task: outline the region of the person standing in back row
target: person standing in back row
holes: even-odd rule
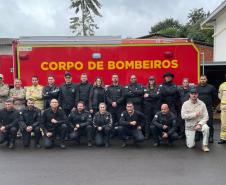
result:
[[[3,74],[0,74],[0,109],[4,108],[4,104],[6,99],[8,98],[9,92],[9,86],[3,82],[4,80]]]
[[[218,144],[225,144],[226,142],[226,73],[225,76],[225,82],[222,83],[219,88],[218,96],[221,101],[220,105],[221,113],[221,123],[220,140],[219,139]]]
[[[51,99],[58,99],[59,89],[55,84],[55,77],[53,75],[49,75],[51,76],[48,76],[48,85],[47,85],[44,87],[42,92],[44,100],[44,109],[46,109],[50,107],[50,103]]]
[[[213,112],[212,110],[214,103],[217,99],[217,92],[214,86],[207,83],[207,79],[206,75],[202,75],[200,78],[200,82],[198,86],[197,85],[197,90],[199,95],[199,99],[205,103],[208,112],[209,118],[207,124],[208,125],[210,129],[209,138],[209,142],[212,143],[213,143],[214,128],[213,123]]]
[[[187,78],[183,78],[182,82],[182,86],[180,88],[179,86],[180,102],[180,110],[181,110],[183,103],[189,99],[190,91],[189,79]],[[180,135],[180,138],[185,138],[185,121],[181,118],[181,114],[179,114],[178,117],[178,129],[179,129],[178,131]]]
[[[92,89],[92,85],[88,82],[88,78],[86,73],[83,73],[80,78],[81,82],[79,83],[77,87],[76,102],[83,101],[85,105],[85,109],[88,110],[89,110],[89,99],[90,93]]]
[[[60,107],[62,108],[67,116],[69,115],[72,109],[76,103],[76,97],[77,89],[75,84],[73,83],[72,82],[72,77],[71,73],[67,72],[65,72],[64,79],[65,79],[65,83],[60,86],[59,90],[59,94],[58,98]]]
[[[105,92],[104,84],[102,78],[98,77],[97,77],[93,85],[93,88],[91,90],[89,100],[90,112],[93,116],[97,111],[98,113],[99,108],[99,104],[101,103],[105,103],[106,99]]]
[[[44,103],[42,95],[43,86],[41,85],[39,85],[39,80],[37,76],[33,76],[32,79],[32,86],[27,87],[26,92],[26,100],[31,99],[35,100],[34,101],[34,106],[40,109],[41,110],[45,109],[44,108]]]
[[[160,109],[160,98],[158,85],[156,84],[155,77],[150,75],[148,83],[146,87],[145,89],[144,87],[144,103],[143,101],[144,109],[144,113],[146,117],[145,134],[145,139],[149,139],[150,133],[150,126],[154,117],[154,116]]]
[[[180,102],[180,98],[179,91],[177,86],[173,81],[174,75],[172,73],[168,72],[163,75],[164,81],[159,87],[160,91],[160,98],[161,104],[167,104],[169,107],[170,111],[174,113],[176,116],[177,117],[179,109]]]
[[[15,79],[14,82],[14,88],[10,89],[9,94],[10,98],[12,98],[14,102],[14,107],[16,110],[20,110],[24,108],[25,108],[25,89],[21,87],[21,80],[17,79]]]
[[[137,83],[137,77],[135,75],[131,75],[130,79],[130,83],[126,86],[125,87],[125,94],[126,102],[132,102],[136,111],[138,111],[142,112],[142,106],[144,90],[142,85]]]
[[[113,74],[115,75],[112,75],[112,85],[108,86],[106,91],[106,95],[107,109],[111,114],[113,119],[113,124],[114,126],[118,126],[121,114],[124,110],[125,107],[124,102],[124,89],[119,83],[119,78],[117,74]]]

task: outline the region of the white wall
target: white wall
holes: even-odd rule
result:
[[[222,13],[224,14],[218,16],[216,20],[215,30],[214,37],[214,61],[217,62],[226,62],[226,12]]]

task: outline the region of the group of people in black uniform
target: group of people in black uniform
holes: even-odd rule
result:
[[[34,100],[31,98],[27,99],[25,108],[19,111],[13,109],[13,99],[6,100],[4,108],[0,110],[0,143],[5,143],[10,148],[14,148],[18,129],[22,134],[22,139],[24,147],[29,147],[31,142],[32,135],[34,134],[34,146],[41,149],[41,144],[40,140],[43,138],[43,144],[45,148],[52,148],[59,139],[61,148],[66,148],[65,140],[74,140],[79,144],[83,135],[87,136],[87,143],[90,148],[92,145],[110,147],[110,140],[117,135],[122,141],[122,147],[126,147],[129,139],[133,140],[135,144],[152,137],[154,141],[154,146],[158,146],[162,141],[166,141],[170,146],[176,138],[184,138],[184,121],[181,117],[180,113],[182,104],[189,99],[190,86],[188,78],[184,78],[181,87],[177,86],[173,81],[174,75],[168,72],[163,75],[163,82],[160,86],[156,84],[156,80],[154,76],[150,76],[146,88],[138,83],[135,75],[131,75],[129,84],[124,87],[119,84],[119,78],[117,74],[112,75],[112,84],[105,88],[102,78],[97,77],[93,85],[89,84],[87,79],[87,74],[82,74],[80,83],[76,84],[72,83],[72,75],[67,72],[64,74],[65,83],[58,87],[53,83],[49,84],[43,88],[44,110],[40,110],[34,106]],[[210,127],[210,133],[209,142],[213,142],[213,136],[214,130],[213,126],[212,107],[217,97],[216,89],[211,85],[207,83],[207,78],[204,74],[200,79],[200,84],[196,85],[199,95],[199,99],[203,101],[207,108],[209,116],[208,126]]]

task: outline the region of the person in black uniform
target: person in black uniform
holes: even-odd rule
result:
[[[142,105],[144,90],[142,85],[137,83],[137,79],[135,75],[131,75],[130,80],[130,85],[129,83],[126,87],[125,85],[125,94],[126,102],[132,102],[134,106],[135,110],[142,112]]]
[[[110,143],[110,134],[112,126],[112,117],[110,113],[106,111],[106,104],[104,103],[100,103],[99,106],[99,111],[95,114],[93,119],[93,123],[95,130],[95,140],[96,146],[103,146],[105,143],[105,147],[109,147]]]
[[[18,112],[14,109],[13,104],[13,100],[11,99],[9,99],[4,102],[5,108],[1,109],[0,112],[0,144],[7,142],[6,145],[11,149],[15,148],[16,135],[18,130]]]
[[[88,81],[87,74],[83,73],[81,76],[81,81],[78,85],[77,87],[76,102],[82,101],[85,103],[85,107],[88,111],[89,107],[89,98],[92,87],[92,85],[88,83]]]
[[[146,117],[145,134],[145,139],[149,139],[150,135],[150,126],[155,114],[160,110],[160,98],[158,85],[156,83],[154,75],[149,77],[149,83],[148,81],[147,87],[144,88],[144,102],[143,100],[144,113]]]
[[[20,129],[22,133],[22,138],[24,147],[28,147],[30,146],[31,138],[31,133],[34,132],[35,136],[35,141],[34,146],[37,148],[41,148],[41,146],[39,142],[41,137],[40,125],[41,123],[41,110],[35,107],[34,108],[34,103],[33,99],[28,99],[27,102],[27,107],[26,107],[22,110],[19,113],[20,117],[19,118],[19,123]]]
[[[59,106],[59,104],[57,100],[56,99],[52,99],[50,103],[50,107],[51,108],[44,110],[42,117],[42,128],[44,132],[44,144],[45,148],[49,148],[53,147],[54,143],[54,139],[55,140],[57,135],[61,136],[60,137],[60,146],[62,149],[66,148],[66,146],[64,142],[67,131],[68,126],[67,125],[67,117],[64,111]]]
[[[50,107],[50,103],[51,99],[58,99],[59,89],[55,84],[55,77],[53,75],[49,75],[51,76],[48,76],[48,85],[44,87],[42,93],[44,101],[44,109],[46,109]]]
[[[67,116],[69,115],[71,111],[74,106],[74,104],[76,101],[76,94],[77,90],[76,85],[72,83],[72,77],[70,73],[69,72],[65,72],[65,83],[60,86],[59,93],[59,98],[58,96],[59,103],[62,109],[63,109]]]
[[[68,119],[69,125],[69,127],[71,131],[69,137],[70,135],[70,139],[75,140],[79,143],[80,143],[80,136],[86,133],[88,141],[88,146],[91,147],[92,145],[92,136],[93,130],[92,121],[92,117],[89,111],[85,110],[85,106],[84,102],[80,101],[79,101],[77,105],[77,109],[73,110],[72,111],[69,115]]]
[[[182,106],[185,101],[189,100],[190,96],[190,90],[191,88],[189,84],[189,79],[187,78],[183,78],[182,82],[182,86],[180,88],[179,86],[180,102],[180,109],[181,111]],[[181,114],[178,114],[178,132],[180,136],[180,138],[185,138],[185,121],[181,118]]]
[[[212,108],[214,104],[217,100],[218,99],[217,94],[216,88],[213,86],[207,83],[207,77],[204,75],[203,74],[200,78],[200,82],[198,86],[197,85],[197,90],[199,95],[199,99],[205,103],[208,112],[209,118],[207,124],[210,128],[209,143],[213,143],[214,128],[213,123],[213,113]]]
[[[166,80],[159,86],[160,92],[160,104],[167,104],[169,107],[170,111],[174,113],[177,117],[178,114],[180,114],[180,97],[178,88],[176,84],[174,83],[173,82],[174,75],[172,73],[168,72],[164,74],[163,77]]]
[[[102,102],[104,102],[105,104],[106,99],[105,95],[105,91],[104,84],[102,78],[98,77],[97,77],[95,81],[92,89],[91,90],[89,100],[90,111],[93,115],[97,112],[99,108],[99,104]]]
[[[134,110],[134,106],[132,102],[127,102],[126,107],[126,111],[123,111],[121,115],[120,121],[120,125],[118,129],[120,138],[123,142],[121,147],[123,148],[127,146],[127,145],[126,141],[128,137],[132,137],[134,141],[136,144],[143,141],[144,139],[143,133],[142,132],[142,128],[145,124],[146,119],[144,114],[138,111]]]
[[[154,146],[159,146],[160,141],[159,140],[159,136],[164,142],[164,140],[168,142],[169,145],[172,145],[174,140],[177,139],[178,139],[178,135],[176,132],[177,127],[176,118],[174,114],[170,111],[168,105],[166,104],[162,104],[161,107],[161,111],[160,111],[155,115],[152,123],[154,124],[151,126],[151,130],[153,135],[154,142]]]
[[[106,95],[107,109],[111,114],[112,115],[113,123],[114,126],[117,127],[119,123],[121,113],[123,112],[125,106],[124,103],[124,89],[119,83],[119,78],[117,74],[113,74],[115,75],[112,75],[112,85],[108,86],[106,91]]]

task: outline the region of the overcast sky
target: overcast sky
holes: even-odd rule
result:
[[[95,19],[100,29],[96,31],[96,35],[118,36],[119,35],[123,37],[136,37],[143,36],[148,34],[151,26],[166,18],[173,18],[178,20],[182,23],[185,23],[188,15],[189,11],[195,8],[204,8],[204,10],[212,12],[223,0],[145,0],[101,0],[102,6],[101,12],[103,17]],[[73,11],[69,8],[70,4],[70,0],[0,0],[0,37],[13,37],[37,35],[42,36],[72,35],[72,34],[69,28],[69,18],[73,16]]]

